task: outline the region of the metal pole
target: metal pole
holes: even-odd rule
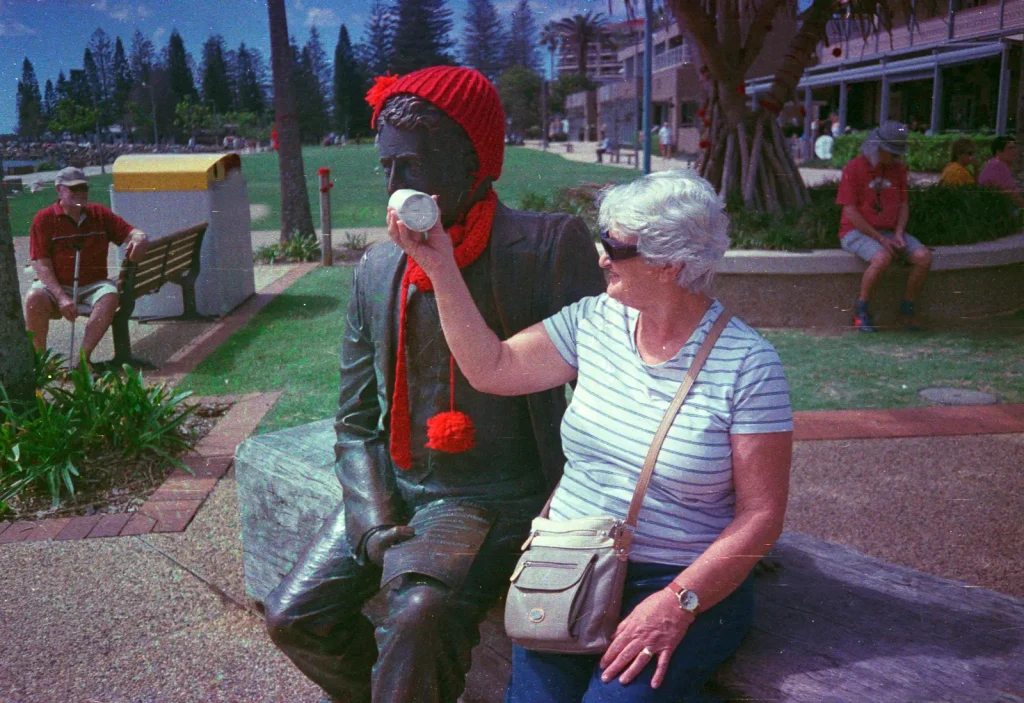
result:
[[[549,147],[549,140],[548,131],[549,127],[547,93],[547,80],[542,77],[541,84],[541,100],[542,122],[542,145],[545,152]]]
[[[804,160],[808,161],[813,157],[812,112],[813,105],[812,94],[812,89],[809,87],[805,87],[804,104],[804,125],[803,152]]]
[[[329,180],[330,168],[323,167],[318,170],[320,185],[321,236],[321,266],[332,266],[333,262],[331,212],[330,191],[334,184]]]
[[[942,94],[943,90],[942,73],[941,66],[936,59],[936,63],[933,70],[933,90],[931,110],[931,120],[930,129],[931,133],[936,135],[940,133],[941,129]]]
[[[844,135],[847,125],[848,101],[848,84],[844,79],[840,84],[839,88],[840,92],[839,101],[839,135]]]
[[[1009,62],[1009,44],[1004,42],[1001,55],[996,124],[996,134],[999,136],[1005,136],[1006,130],[1008,107],[1010,77]]]
[[[652,109],[651,99],[652,87],[652,63],[653,7],[653,0],[645,0],[645,26],[643,80],[643,170],[644,175],[651,173],[651,149]]]
[[[889,119],[890,87],[889,79],[887,74],[883,74],[881,84],[881,93],[880,108],[879,125]],[[884,59],[883,61],[883,71],[884,69]]]

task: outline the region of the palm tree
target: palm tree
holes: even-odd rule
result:
[[[304,172],[300,127],[298,123],[293,75],[293,59],[289,41],[284,0],[267,0],[270,31],[275,118],[277,131],[281,198],[281,241],[286,241],[297,235],[315,235]]]
[[[554,61],[561,39],[555,21],[550,21],[543,26],[540,35],[540,45],[549,50],[550,64],[550,71],[551,79],[554,80],[555,76],[555,66]]]
[[[25,331],[25,322],[22,311],[12,234],[6,195],[0,187],[0,383],[9,398],[16,403],[27,402],[33,397],[35,381],[32,350]],[[0,173],[4,172],[0,159]]]
[[[587,12],[586,14],[577,14],[570,18],[564,18],[554,23],[554,29],[563,45],[568,45],[576,49],[577,55],[577,71],[582,76],[587,76],[587,57],[589,49],[595,43],[600,45],[604,40],[607,34],[606,29],[607,21],[602,13]],[[544,39],[542,34],[542,44]]]

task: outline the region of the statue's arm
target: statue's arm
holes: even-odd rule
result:
[[[387,435],[381,423],[381,410],[375,366],[375,349],[369,325],[370,319],[367,296],[360,283],[364,270],[365,262],[358,267],[354,276],[341,350],[339,403],[336,418],[335,471],[342,485],[345,510],[346,536],[355,556],[365,558],[365,540],[378,528],[398,523],[401,510],[388,448]]]

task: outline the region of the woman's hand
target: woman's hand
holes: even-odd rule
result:
[[[645,599],[618,625],[612,642],[601,659],[602,681],[606,683],[617,675],[622,685],[629,684],[653,659],[657,659],[657,667],[651,682],[652,688],[658,688],[665,678],[671,657],[695,618],[692,614],[680,608],[677,596],[668,589],[663,589]]]
[[[389,207],[386,220],[390,237],[402,250],[418,264],[432,281],[446,274],[449,268],[457,269],[450,236],[445,232],[439,220],[426,234],[411,230],[399,219],[396,211]],[[437,196],[433,196],[436,203]]]

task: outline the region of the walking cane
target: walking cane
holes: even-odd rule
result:
[[[76,325],[78,313],[78,295],[81,252],[89,237],[104,233],[98,233],[76,234],[59,237],[54,237],[52,241],[70,240],[69,244],[75,251],[75,262],[72,292],[72,299],[76,315],[72,320],[71,333],[68,356],[68,364],[69,368],[74,368],[75,364],[73,355],[76,332]]]

